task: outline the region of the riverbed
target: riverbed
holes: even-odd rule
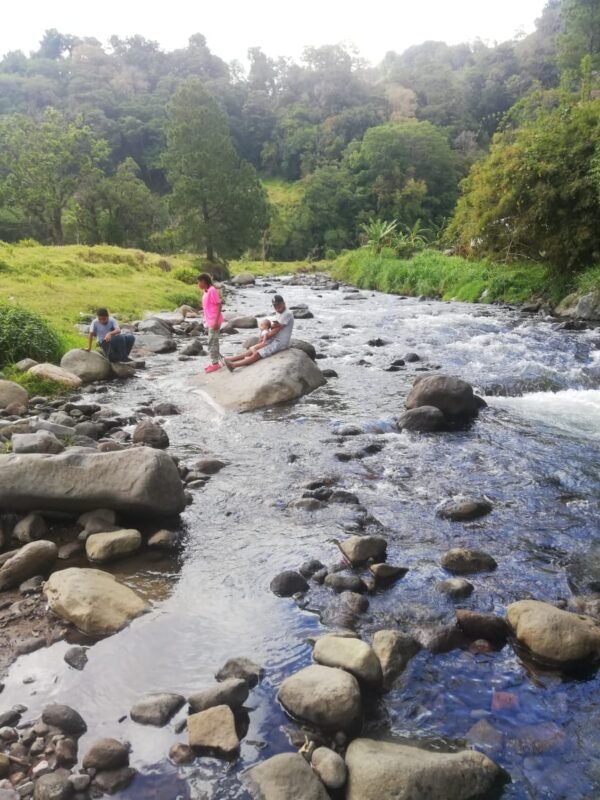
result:
[[[292,404],[244,415],[222,414],[204,399],[193,382],[205,359],[179,360],[173,354],[148,358],[147,369],[127,384],[113,385],[102,399],[124,414],[157,400],[176,402],[183,414],[164,419],[173,452],[185,461],[209,453],[230,463],[195,494],[181,521],[185,544],[180,557],[158,561],[139,558],[117,562],[112,571],[153,602],[153,610],[120,633],[93,645],[82,673],[64,663],[65,641],[18,659],[7,675],[1,705],[22,703],[29,708],[23,720],[32,719],[51,701],[68,703],[80,712],[89,726],[79,750],[102,735],[128,739],[139,776],[119,798],[247,799],[239,778],[241,770],[276,753],[293,750],[285,729],[293,727],[274,697],[282,679],[312,661],[308,636],[328,630],[318,621],[324,590],[315,591],[306,610],[269,592],[272,576],[314,557],[328,564],[340,560],[334,540],[343,537],[349,511],[341,506],[311,513],[287,507],[309,479],[333,475],[381,523],[388,542],[388,562],[410,568],[407,576],[387,590],[373,594],[360,631],[366,640],[375,630],[454,622],[454,603],[434,591],[436,582],[447,576],[439,562],[444,551],[453,546],[477,547],[491,554],[500,565],[494,573],[471,578],[476,590],[460,607],[504,615],[507,604],[527,597],[553,602],[570,599],[569,564],[584,556],[598,536],[600,413],[600,332],[557,330],[557,322],[510,308],[411,299],[368,292],[328,291],[279,279],[236,291],[227,308],[243,314],[269,314],[272,289],[282,292],[289,306],[307,304],[315,318],[296,321],[295,336],[312,342],[323,357],[317,365],[338,372],[324,387]],[[600,797],[599,676],[574,679],[526,666],[508,645],[498,652],[480,654],[460,649],[438,656],[422,650],[389,692],[371,708],[364,730],[442,748],[469,743],[489,755],[511,774],[503,799]],[[185,711],[163,730],[138,726],[127,717],[131,705],[144,693],[165,689],[187,695],[210,686],[219,667],[232,656],[247,656],[265,667],[265,678],[248,698],[249,726],[236,763],[200,758],[191,766],[175,767],[166,760],[171,743],[186,736],[174,732]],[[485,396],[488,406],[469,430],[438,434],[398,434],[392,425],[415,378],[437,371],[464,378]],[[493,513],[472,523],[449,522],[434,515],[439,501],[462,492],[489,498]],[[341,423],[361,424],[367,432],[352,437],[338,434]],[[472,729],[483,719],[498,733],[482,741]],[[234,353],[245,336],[223,337],[222,352]],[[393,372],[388,367],[410,351],[420,358]],[[502,708],[497,697],[512,697]]]

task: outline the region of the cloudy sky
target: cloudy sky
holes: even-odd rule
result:
[[[81,0],[29,0],[21,3],[12,3],[0,29],[0,54],[19,49],[27,53],[35,49],[45,30],[49,28],[80,36],[92,36],[105,43],[113,33],[123,37],[137,33],[157,41],[167,50],[185,46],[190,35],[197,32],[204,34],[212,51],[227,61],[235,59],[244,61],[248,46],[261,46],[267,54],[298,57],[304,46],[343,42],[355,44],[365,58],[376,63],[390,50],[402,51],[408,46],[432,39],[455,43],[480,39],[490,42],[507,40],[519,32],[531,32],[546,0],[505,0],[501,3],[491,3],[480,0],[326,0],[299,0],[295,2],[275,0],[170,0],[165,3],[154,3],[150,0],[104,0],[100,3]]]

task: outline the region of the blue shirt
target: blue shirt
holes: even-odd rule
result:
[[[91,323],[90,329],[90,333],[96,335],[97,340],[99,343],[103,342],[108,332],[118,329],[118,324],[114,318],[109,316],[106,324],[101,323],[97,318]]]

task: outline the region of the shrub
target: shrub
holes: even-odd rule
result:
[[[167,294],[166,297],[167,301],[177,307],[184,305],[189,305],[195,308],[199,307],[199,291],[175,291]]]
[[[30,397],[38,396],[53,397],[63,395],[69,391],[65,387],[62,383],[27,372],[23,373],[18,371],[11,367],[9,367],[3,371],[7,379],[17,383],[27,390]]]
[[[0,367],[13,363],[25,358],[32,358],[38,361],[57,361],[61,356],[63,349],[60,338],[42,317],[17,305],[0,304]]]
[[[197,281],[198,271],[192,269],[187,267],[178,267],[172,271],[172,277],[181,282],[190,285],[196,285]]]

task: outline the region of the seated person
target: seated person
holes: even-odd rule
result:
[[[265,318],[260,321],[259,326],[259,341],[256,345],[252,345],[248,350],[255,351],[258,345],[266,342],[267,334],[271,330],[272,326],[271,319]]]
[[[82,348],[90,352],[94,336],[96,336],[97,346],[101,348],[106,358],[112,362],[124,362],[129,361],[129,354],[135,342],[134,334],[122,333],[116,320],[110,316],[106,308],[97,308],[96,319],[91,323],[88,336],[88,348]]]
[[[225,358],[225,366],[231,371],[238,367],[247,366],[259,360],[270,356],[289,347],[294,325],[294,317],[292,312],[287,309],[283,297],[279,295],[274,295],[272,303],[278,315],[278,319],[272,323],[270,329],[265,331],[259,342],[250,349],[230,358]]]

